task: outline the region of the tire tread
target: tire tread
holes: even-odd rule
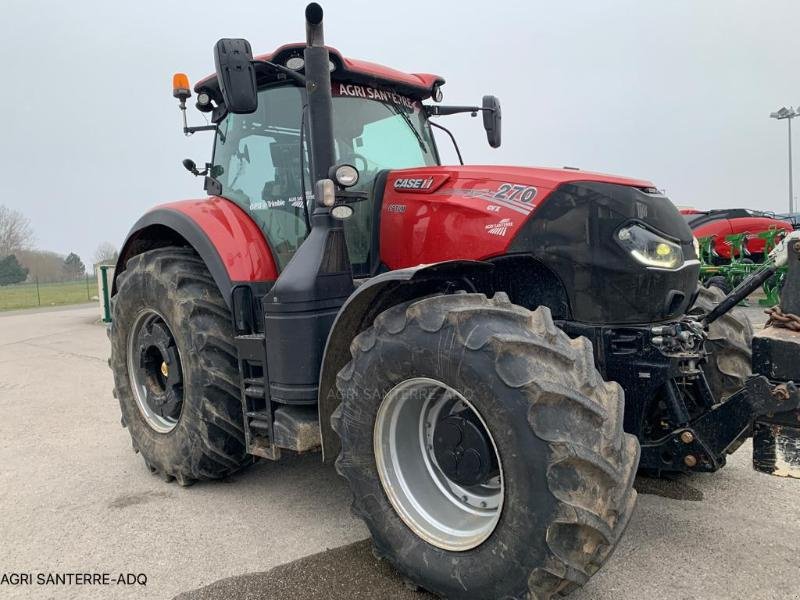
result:
[[[584,584],[609,556],[626,526],[636,499],[632,483],[639,457],[639,446],[635,438],[622,432],[624,394],[616,383],[604,382],[595,368],[591,344],[583,338],[571,339],[556,326],[548,308],[542,307],[532,311],[511,304],[506,294],[499,292],[491,299],[482,294],[458,294],[426,298],[390,308],[376,318],[372,327],[360,333],[351,344],[352,361],[338,374],[337,385],[344,398],[351,392],[362,360],[376,345],[376,338],[400,336],[413,324],[429,334],[436,334],[447,324],[468,324],[469,333],[465,342],[468,352],[490,352],[495,355],[495,374],[507,386],[520,389],[529,399],[529,423],[534,434],[549,446],[547,487],[558,504],[557,517],[548,525],[546,561],[528,575],[526,589],[519,596],[546,599]],[[336,470],[351,483],[359,477],[362,466],[356,463],[347,443],[350,414],[345,419],[343,402],[334,411],[331,420],[333,429],[342,439],[342,450],[336,461]],[[547,409],[569,415],[570,428],[563,431],[542,416]],[[353,496],[352,511],[370,524],[368,507],[365,498]],[[376,546],[375,552],[398,567],[399,561],[391,549]],[[568,484],[576,477],[586,484],[575,490]],[[572,470],[575,476],[561,477],[559,470]],[[531,357],[535,357],[537,369],[529,368]],[[543,373],[550,379],[542,383]]]

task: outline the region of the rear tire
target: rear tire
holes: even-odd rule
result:
[[[503,292],[488,300],[483,294],[459,294],[426,298],[392,307],[377,317],[372,327],[357,336],[351,346],[352,360],[338,375],[337,384],[343,400],[332,416],[332,426],[341,438],[342,450],[336,463],[338,472],[347,479],[354,496],[353,511],[365,521],[372,535],[376,555],[389,560],[402,574],[429,591],[451,598],[548,598],[583,585],[610,556],[626,526],[635,504],[636,493],[632,486],[639,458],[638,440],[622,431],[624,400],[619,384],[603,381],[595,368],[591,344],[584,337],[573,340],[555,326],[547,307],[532,312],[511,303]],[[502,497],[496,521],[484,540],[458,551],[417,535],[413,516],[399,515],[381,480],[376,448],[383,448],[379,412],[398,387],[423,378],[440,383],[458,393],[480,417],[499,456]],[[410,440],[400,447],[413,449],[414,439]]]
[[[167,247],[142,253],[130,259],[117,281],[117,292],[112,300],[111,351],[110,365],[114,375],[114,395],[119,399],[123,423],[129,430],[134,450],[140,452],[151,472],[186,486],[197,480],[217,479],[231,474],[252,461],[245,450],[237,355],[233,342],[232,319],[228,308],[202,260],[191,249]],[[166,412],[159,402],[172,402],[173,408]],[[154,339],[159,340],[154,348],[144,349]],[[157,374],[162,357],[163,379]]]
[[[753,327],[747,315],[741,309],[735,308],[710,324],[707,345],[709,354],[707,362],[702,368],[716,401],[721,402],[743,387],[747,378],[751,373]],[[690,312],[695,313],[707,312],[714,308],[726,295],[719,288],[700,286],[698,297]]]

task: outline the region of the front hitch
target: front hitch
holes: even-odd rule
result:
[[[735,306],[781,266],[788,265],[780,309],[772,312],[767,326],[753,337],[752,374],[741,389],[697,418],[683,423],[661,439],[643,443],[640,467],[661,470],[715,471],[725,464],[727,455],[736,450],[747,437],[753,436],[753,463],[756,470],[778,476],[800,478],[800,348],[800,249],[800,231],[785,238],[770,254],[770,261],[764,269],[754,273],[710,311],[698,320],[701,325],[707,326]],[[668,331],[662,327],[660,346],[662,350],[680,338],[681,331]]]
[[[800,479],[800,392],[798,388],[800,381],[800,313],[800,240],[794,236],[800,232],[795,232],[785,239],[786,260],[788,267],[779,310],[770,311],[770,320],[765,328],[754,336],[752,365],[754,374],[748,382],[755,380],[771,381],[766,388],[748,390],[752,402],[763,402],[764,408],[753,426],[753,465],[756,470],[774,475]]]

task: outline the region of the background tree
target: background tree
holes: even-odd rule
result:
[[[94,255],[94,264],[115,264],[119,254],[116,246],[109,242],[102,242],[97,248]]]
[[[0,258],[14,253],[19,250],[28,248],[32,245],[34,237],[30,222],[23,214],[0,204]]]
[[[64,269],[64,262],[65,256],[54,252],[42,250],[21,250],[14,253],[22,266],[28,269],[30,278],[41,283],[48,283],[64,281],[68,279]]]
[[[12,254],[0,259],[0,286],[8,285],[23,282],[27,277],[28,273],[28,269],[24,268],[18,261],[15,255]]]
[[[64,261],[64,272],[72,279],[76,279],[85,276],[85,265],[77,254],[71,252]]]

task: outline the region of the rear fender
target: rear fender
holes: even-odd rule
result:
[[[324,462],[333,462],[340,451],[340,441],[330,426],[330,416],[342,400],[335,384],[337,374],[351,358],[349,347],[356,335],[370,326],[377,315],[395,305],[423,296],[464,288],[469,292],[494,293],[493,274],[494,266],[488,262],[455,260],[390,271],[374,277],[356,289],[341,308],[331,329],[325,348],[319,386],[319,420]]]
[[[132,228],[124,243],[117,262],[112,289],[112,296],[116,291],[117,276],[125,269],[128,260],[140,253],[160,247],[176,245],[192,247],[202,258],[226,302],[230,306],[232,288],[239,283],[271,282],[277,279],[278,274],[273,255],[260,229],[244,211],[232,202],[217,196],[203,200],[188,200],[158,206],[142,216]]]

